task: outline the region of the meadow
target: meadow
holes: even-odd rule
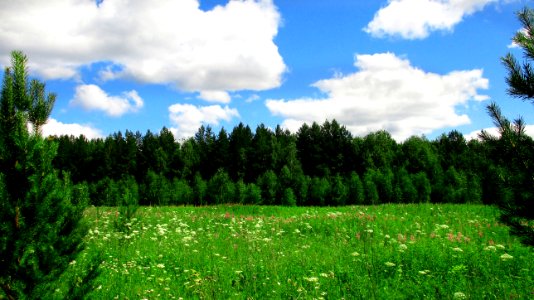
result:
[[[187,207],[141,207],[120,233],[114,225],[118,217],[118,208],[89,208],[85,215],[91,223],[91,229],[87,238],[88,247],[80,258],[80,263],[72,262],[73,270],[90,254],[100,251],[104,259],[94,289],[86,297],[90,299],[528,299],[534,298],[534,253],[532,249],[521,245],[516,238],[509,235],[507,227],[497,222],[498,211],[495,207],[476,205],[389,204],[377,206],[317,207],[231,206]]]

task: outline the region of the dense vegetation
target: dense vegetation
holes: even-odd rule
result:
[[[454,299],[531,299],[534,285],[534,253],[531,248],[521,245],[517,238],[509,235],[508,228],[498,221],[499,211],[494,206],[435,204],[391,204],[371,206],[320,207],[243,206],[169,207],[141,207],[125,232],[117,232],[113,225],[117,217],[117,208],[91,208],[85,217],[94,224],[88,236],[88,253],[101,250],[104,254],[101,273],[87,298],[92,299]],[[59,299],[64,292],[60,287],[56,295]]]
[[[382,131],[355,138],[343,127],[334,120],[321,124],[303,125],[295,135],[278,127],[274,131],[262,125],[258,126],[254,132],[247,126],[240,124],[229,133],[223,128],[217,135],[209,128],[201,127],[193,138],[176,142],[172,133],[164,128],[159,134],[147,133],[120,132],[103,139],[89,140],[83,137],[64,136],[51,138],[59,144],[58,153],[54,161],[55,168],[69,172],[74,183],[86,183],[89,187],[92,205],[116,205],[126,192],[144,205],[170,205],[193,204],[197,205],[231,203],[283,205],[329,205],[430,202],[437,203],[496,203],[501,194],[497,190],[502,168],[493,157],[498,157],[502,147],[498,140],[483,142],[476,140],[467,141],[459,132],[453,131],[432,141],[422,137],[412,137],[399,144],[386,132]],[[533,148],[525,148],[525,157],[534,157]]]
[[[59,277],[83,249],[83,240],[89,228],[82,223],[84,212],[87,206],[87,189],[73,185],[67,174],[60,175],[53,167],[52,162],[58,145],[49,142],[40,135],[40,128],[46,121],[54,103],[55,95],[46,93],[44,83],[28,79],[26,67],[26,58],[21,52],[15,51],[12,55],[12,66],[5,70],[0,98],[0,288],[7,299],[48,299]],[[71,296],[75,298],[78,293],[83,293],[95,271],[89,264],[85,271],[74,280],[66,280],[66,286]],[[33,131],[28,131],[28,123],[33,127]]]

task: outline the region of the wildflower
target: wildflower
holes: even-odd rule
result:
[[[352,254],[351,252],[351,256],[356,256],[354,257],[361,255],[357,252],[353,252]]]
[[[513,259],[513,256],[510,255],[506,253],[500,256],[501,260],[505,261]]]
[[[407,245],[403,244],[400,244],[399,247],[399,251],[402,252],[403,252],[408,249]]]
[[[496,251],[496,247],[491,245],[486,247],[483,249],[486,251]]]
[[[505,248],[505,246],[501,244],[497,244],[496,246],[495,244],[495,247],[501,250],[504,250]]]
[[[384,239],[390,239],[390,235],[386,234],[384,237],[386,238]]]
[[[424,271],[419,271],[419,274],[424,275],[426,275],[430,273],[430,270],[422,270]]]
[[[294,233],[299,234],[300,232],[300,230],[299,229],[295,229],[294,232]]]
[[[385,265],[389,267],[393,267],[397,265],[391,262],[386,262]]]
[[[455,292],[453,298],[454,299],[465,299],[468,297],[462,292]]]
[[[319,278],[317,277],[304,277],[305,280],[311,282],[318,282]]]
[[[365,230],[367,233],[373,233],[374,232],[373,229],[369,229]]]
[[[165,268],[165,265],[161,263],[159,264],[158,264],[155,266],[161,269]]]
[[[456,247],[452,249],[453,251],[458,252],[463,252],[463,250],[461,248],[457,247]]]

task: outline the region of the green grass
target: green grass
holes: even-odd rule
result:
[[[91,208],[86,212],[93,225],[88,238],[88,252],[102,251],[104,259],[94,290],[87,297],[93,299],[273,299],[481,299],[532,299],[534,295],[533,267],[534,253],[532,249],[524,246],[508,234],[508,228],[497,222],[498,212],[494,207],[469,205],[386,205],[370,207],[299,208],[246,206],[186,207],[141,207],[131,222],[128,234],[114,231],[113,223],[117,215],[117,208]]]

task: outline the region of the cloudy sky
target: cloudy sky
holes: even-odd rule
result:
[[[0,1],[0,66],[9,65],[9,53],[16,48],[28,55],[31,75],[46,81],[48,90],[59,94],[50,120],[43,130],[44,134],[84,134],[89,137],[105,136],[118,131],[158,132],[163,127],[171,128],[177,139],[192,136],[202,124],[230,130],[241,121],[254,129],[260,122],[273,129],[278,124],[295,132],[302,124],[335,119],[346,126],[353,134],[362,136],[372,131],[387,130],[399,142],[412,135],[424,135],[432,139],[455,128],[467,135],[493,125],[484,108],[492,101],[499,103],[505,115],[512,118],[522,115],[529,124],[534,124],[534,107],[506,95],[505,72],[499,58],[510,52],[521,58],[522,51],[511,43],[511,38],[521,28],[515,13],[532,1],[517,0],[251,0],[47,0]]]

